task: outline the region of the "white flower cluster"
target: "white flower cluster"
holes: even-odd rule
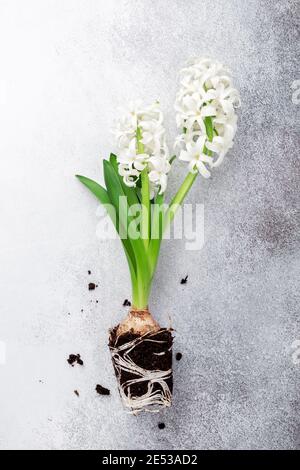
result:
[[[146,168],[149,176],[151,197],[153,197],[158,188],[161,195],[166,190],[167,182],[167,175],[170,169],[169,156],[169,152],[166,143],[165,134],[165,130],[163,126],[163,116],[158,102],[146,107],[142,106],[141,102],[135,102],[130,105],[130,109],[120,118],[114,131],[117,141],[119,149],[118,156],[119,172],[127,186],[136,186],[138,180],[142,171]]]
[[[177,137],[175,145],[183,145],[179,159],[188,162],[189,171],[194,173],[198,171],[207,179],[210,175],[209,168],[215,167],[221,164],[225,155],[232,146],[237,127],[237,116],[234,109],[240,105],[239,93],[232,85],[232,81],[229,70],[219,62],[207,58],[195,59],[185,68],[181,71],[181,88],[177,94],[175,106],[177,126],[184,132]]]

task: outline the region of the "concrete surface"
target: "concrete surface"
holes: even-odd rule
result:
[[[1,205],[0,322],[0,448],[35,449],[300,449],[300,368],[297,344],[300,339],[297,223],[296,212],[299,201],[299,135],[297,129],[299,110],[297,90],[290,88],[299,77],[298,1],[236,0],[197,1],[99,0],[0,0],[1,99],[0,176]],[[243,100],[235,148],[210,181],[198,180],[188,201],[205,203],[205,247],[200,251],[186,251],[182,240],[165,242],[152,294],[151,309],[162,324],[167,324],[169,314],[176,332],[175,352],[182,351],[183,359],[175,364],[174,407],[161,415],[130,416],[121,408],[107,346],[107,329],[118,322],[125,312],[121,302],[131,295],[127,267],[118,241],[99,241],[96,236],[97,203],[72,176],[77,172],[101,179],[101,158],[115,149],[110,130],[119,106],[134,98],[161,99],[171,143],[176,132],[172,107],[177,87],[177,71],[191,56],[207,54],[223,61],[232,68]],[[170,179],[168,194],[172,194],[185,174],[185,166],[177,163]],[[72,368],[65,362],[70,353],[80,353],[86,365]],[[111,397],[97,396],[94,389],[97,382],[111,389]],[[90,280],[100,285],[93,293],[86,288]],[[182,287],[179,280],[188,273],[188,283]],[[158,431],[157,422],[163,420],[167,428]]]

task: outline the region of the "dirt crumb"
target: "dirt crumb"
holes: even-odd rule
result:
[[[110,395],[110,390],[98,384],[97,384],[95,389],[98,394],[103,395]]]
[[[159,423],[158,424],[158,428],[160,429],[164,429],[165,427],[165,423],[161,422]]]
[[[74,390],[74,394],[79,397],[79,392],[76,390]]]
[[[82,365],[84,364],[82,359],[81,358],[80,354],[70,354],[68,359],[67,360],[68,364],[69,363],[73,368],[75,363]]]
[[[180,361],[182,357],[182,353],[178,352],[175,357],[176,357],[176,360],[179,361]]]
[[[186,275],[184,279],[183,277],[180,282],[180,284],[186,284],[188,279],[188,275]]]
[[[125,299],[123,303],[123,305],[124,307],[129,306],[131,306],[131,302],[127,299]]]
[[[94,290],[95,290],[96,286],[97,288],[96,284],[91,282],[91,283],[88,284],[88,287],[89,291]]]

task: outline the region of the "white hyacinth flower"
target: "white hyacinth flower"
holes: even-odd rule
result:
[[[189,163],[188,166],[190,172],[195,174],[198,170],[205,178],[210,178],[210,173],[207,169],[204,163],[210,163],[211,157],[205,154],[204,151],[206,136],[200,136],[196,142],[188,142],[186,145],[186,150],[182,150],[180,155],[180,159]]]
[[[228,69],[218,61],[214,61],[208,58],[194,59],[190,64],[181,71],[181,87],[177,94],[175,105],[177,126],[183,131],[176,139],[175,145],[182,148],[178,159],[188,162],[189,171],[193,173],[199,171],[206,179],[211,175],[208,169],[220,165],[226,154],[232,146],[237,127],[237,116],[235,110],[240,104],[239,92],[233,87],[230,73]]]
[[[167,182],[167,175],[170,169],[169,154],[165,136],[165,130],[163,126],[163,115],[157,102],[149,106],[142,106],[141,102],[137,101],[131,105],[119,120],[114,131],[119,149],[117,158],[119,165],[119,172],[122,177],[126,185],[135,187],[139,179],[141,173],[146,167],[149,176],[151,199],[159,189],[160,195],[166,190]]]
[[[160,194],[164,193],[166,189],[167,185],[167,175],[169,171],[171,166],[168,160],[166,159],[155,157],[151,157],[149,160],[149,166],[150,170],[149,175],[149,179],[153,186],[160,186]]]

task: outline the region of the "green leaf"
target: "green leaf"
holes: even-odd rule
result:
[[[141,173],[142,189],[141,187],[142,207],[141,233],[146,249],[148,248],[151,229],[151,216],[150,193],[150,186],[149,179],[146,167]]]
[[[160,194],[158,193],[155,198],[155,204],[152,213],[151,228],[152,226],[151,238],[152,236],[149,247],[149,258],[151,266],[152,272],[154,274],[159,254],[163,233],[164,222],[165,212],[161,210],[164,202],[164,194]],[[157,237],[153,237],[154,235]]]
[[[80,175],[76,175],[79,181],[83,184],[99,199],[102,204],[111,204],[111,202],[107,192],[101,185],[94,181],[86,177]]]
[[[127,197],[127,199],[129,206],[140,203],[137,193],[136,188],[127,186],[124,182],[122,177],[120,175],[118,169],[118,167],[117,156],[111,152],[109,160],[121,184],[124,193]]]
[[[120,181],[114,169],[112,164],[107,160],[103,160],[103,164],[104,178],[108,194],[110,199],[116,210],[118,215],[122,217],[120,221],[121,225],[118,231],[122,239],[121,229],[126,229],[126,226],[123,221],[127,221],[127,216],[126,212],[127,208],[127,203],[124,207],[120,205],[120,197],[125,195]]]
[[[124,191],[121,183],[117,174],[116,174],[112,165],[108,160],[104,160],[103,163],[105,184],[106,184],[107,191],[113,205],[114,205],[119,216],[119,224],[118,231],[119,233],[128,235],[128,227],[130,222],[134,221],[135,218],[128,215],[129,209],[128,200]],[[150,267],[149,266],[149,261],[141,238],[134,239],[128,238],[134,252],[137,271],[137,275],[141,280],[141,282],[147,282],[149,278]],[[120,206],[120,197],[124,196],[122,199],[125,203]]]
[[[118,171],[118,167],[117,156],[115,154],[111,153],[109,159],[110,162],[113,167],[114,167],[115,171],[119,172]]]
[[[80,175],[76,175],[80,182],[86,186],[97,198],[100,202],[109,208],[112,204],[112,203],[107,191],[98,183],[86,177]],[[127,259],[129,264],[129,268],[132,276],[136,269],[135,257],[129,240],[125,239],[121,239]],[[114,225],[118,232],[118,213],[116,212],[112,218],[112,214],[108,209],[108,214],[109,214]]]

